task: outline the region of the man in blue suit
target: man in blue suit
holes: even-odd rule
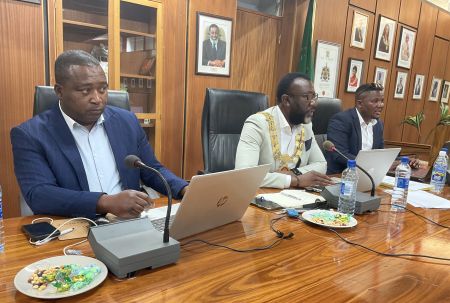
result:
[[[376,83],[362,84],[355,92],[355,107],[345,111],[335,114],[329,121],[327,132],[327,139],[334,143],[337,148],[350,159],[355,159],[360,150],[380,149],[384,148],[383,129],[383,122],[379,119],[384,105],[384,100],[383,87]],[[332,174],[341,173],[347,166],[347,160],[335,152],[326,152],[327,166],[327,174]]]
[[[43,214],[67,216],[83,216],[92,218],[99,214],[111,213],[117,216],[127,218],[137,217],[146,208],[150,207],[151,201],[147,194],[139,191],[140,181],[166,195],[165,186],[155,173],[145,170],[130,169],[125,167],[124,158],[130,154],[137,155],[143,162],[159,171],[167,180],[175,197],[180,198],[185,192],[187,183],[179,178],[158,162],[137,119],[133,113],[118,108],[107,106],[108,86],[105,74],[98,61],[85,51],[67,51],[60,55],[55,62],[55,91],[60,100],[59,104],[35,117],[12,129],[11,133],[16,177],[26,201],[35,214]]]

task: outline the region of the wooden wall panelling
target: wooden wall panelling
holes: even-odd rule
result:
[[[10,129],[32,117],[34,86],[45,82],[44,60],[43,29],[43,16],[42,4],[40,5],[10,0],[2,0],[0,4],[0,35],[2,40],[0,50],[0,64],[2,71],[0,75],[0,121],[0,181],[3,191],[3,211],[6,218],[20,215],[19,190],[13,168],[13,160],[10,139]]]
[[[443,38],[447,40],[450,40],[450,13],[442,10],[439,10],[437,22],[436,35],[437,36]]]
[[[215,88],[229,89],[231,85],[231,81],[229,77],[220,77],[204,75],[195,75],[196,47],[196,33],[197,23],[196,16],[197,12],[203,12],[233,19],[233,35],[236,30],[236,1],[208,0],[210,1],[194,0],[190,1],[188,16],[188,42],[187,79],[186,81],[187,89],[186,103],[185,142],[184,165],[183,176],[189,180],[198,170],[203,169],[203,161],[201,139],[201,118],[206,88],[210,87]],[[230,72],[232,76],[234,72],[232,68]],[[233,36],[232,38],[232,48],[234,41]],[[234,61],[233,56],[230,61]]]
[[[279,38],[278,52],[277,57],[276,72],[274,78],[276,84],[280,78],[287,73],[291,71],[292,62],[294,61],[294,57],[299,56],[294,51],[297,40],[295,38],[295,33],[297,29],[304,26],[297,23],[300,19],[297,15],[297,4],[301,1],[285,1],[284,4],[283,16],[280,20],[278,36]]]
[[[187,4],[185,0],[167,0],[163,2],[164,24],[164,45],[163,70],[162,109],[162,121],[161,162],[178,176],[182,175],[184,117],[186,54],[186,39],[187,17]]]
[[[407,69],[397,67],[397,61],[400,43],[401,24],[397,24],[397,33],[394,45],[393,54],[391,62],[390,85],[385,91],[385,95],[384,124],[384,140],[400,141],[402,136],[402,126],[401,122],[404,118],[405,114],[407,99],[407,94],[409,91],[409,85],[411,82],[411,72]],[[400,99],[393,97],[396,89],[396,81],[398,72],[403,72],[407,73],[407,78],[404,84],[404,98]]]
[[[440,97],[442,89],[442,83],[440,89],[438,102],[428,101],[429,98],[431,87],[433,77],[443,79],[445,73],[446,65],[447,54],[449,46],[449,42],[440,38],[435,37],[433,45],[433,49],[431,57],[431,62],[428,77],[426,80],[426,84],[424,108],[425,119],[422,127],[422,131],[423,135],[420,143],[425,143],[432,144],[432,138],[430,142],[425,142],[427,136],[431,130],[436,124],[439,118],[440,104]]]
[[[273,105],[275,96],[274,84],[275,78],[278,55],[277,51],[278,47],[278,25],[281,21],[280,18],[275,18],[247,11],[238,10],[236,17],[235,37],[232,56],[233,60],[232,64],[231,89],[247,91],[262,92],[269,96]]]
[[[376,13],[395,20],[398,20],[401,0],[377,0],[377,2]]]
[[[341,44],[341,59],[339,67],[342,72],[347,65],[347,58],[342,56],[345,47],[344,43],[346,35],[346,29],[347,23],[351,23],[352,19],[347,20],[347,16],[349,8],[348,4],[348,0],[320,0],[316,2],[316,11],[314,29],[313,41],[314,55],[318,39],[330,42]],[[340,92],[340,87],[343,85],[338,76],[338,82],[336,88],[336,97],[342,99],[342,96]]]
[[[433,49],[434,34],[436,27],[436,20],[438,12],[438,9],[432,5],[423,3],[421,10],[414,51],[414,55],[410,75],[411,79],[411,83],[414,83],[416,74],[425,75],[425,86],[423,87],[422,98],[419,100],[412,100],[414,85],[410,85],[407,97],[407,106],[405,116],[415,115],[419,112],[423,110],[424,104],[428,99],[425,94],[427,83],[429,83],[428,74],[430,67],[431,57]],[[417,143],[418,141],[418,132],[413,126],[403,124],[402,141]],[[422,123],[426,124],[428,118]],[[426,134],[422,134],[423,137]]]
[[[339,97],[343,102],[343,108],[346,109],[354,107],[355,103],[355,94],[353,93],[346,92],[346,88],[349,65],[349,58],[359,59],[364,61],[363,72],[361,82],[362,83],[373,80],[373,71],[369,72],[369,64],[372,45],[372,41],[374,18],[374,14],[350,6],[347,15],[347,21],[345,35],[345,39],[342,48],[343,53],[341,67],[340,84],[338,87]],[[350,46],[354,13],[355,11],[360,12],[369,16],[368,26],[367,29],[366,44],[365,49],[356,48]]]
[[[414,28],[417,28],[419,23],[419,19],[421,6],[422,2],[417,0],[401,0],[400,12],[399,13],[399,19],[398,17],[399,22],[405,24]]]
[[[350,4],[355,6],[366,10],[371,12],[375,12],[377,1],[378,0],[350,0],[349,2]]]
[[[294,28],[293,39],[293,55],[290,67],[290,71],[296,71],[300,55],[301,46],[302,42],[305,23],[307,15],[308,6],[309,4],[309,0],[296,0],[295,19],[295,23],[289,24],[287,25]],[[283,24],[285,21],[283,19]],[[315,39],[315,37],[312,38]],[[316,4],[317,6],[317,1]]]

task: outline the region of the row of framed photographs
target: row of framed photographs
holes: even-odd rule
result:
[[[375,58],[386,61],[391,61],[395,30],[396,32],[396,21],[380,15],[379,18],[377,36],[375,46]],[[414,51],[416,31],[402,26],[401,31],[399,44],[400,46],[397,59],[397,66],[403,68],[410,69]],[[354,11],[350,46],[358,48],[365,49],[369,19],[369,16],[358,11]]]
[[[363,66],[364,62],[361,60],[350,58],[348,66],[349,66],[348,74],[346,84],[346,92],[355,92],[361,83],[360,80],[363,75]],[[444,81],[441,79],[433,77],[429,96],[428,100],[438,102],[442,85],[441,103],[448,103],[450,90],[450,81]],[[405,95],[405,85],[407,81],[408,73],[406,72],[398,71],[395,84],[394,94],[394,98],[399,99],[403,99]],[[420,74],[416,74],[414,84],[413,95],[412,99],[417,100],[422,98],[423,90],[424,90],[425,76]],[[374,77],[374,82],[379,84],[385,87],[388,70],[381,67],[376,67]]]

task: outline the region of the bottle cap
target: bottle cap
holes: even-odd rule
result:
[[[354,160],[348,160],[347,165],[349,168],[353,168],[356,167],[356,161]]]
[[[443,150],[442,149],[439,153],[439,156],[445,156],[447,153],[447,151]]]
[[[402,156],[401,159],[401,163],[404,164],[408,164],[409,162],[409,157],[407,156]]]

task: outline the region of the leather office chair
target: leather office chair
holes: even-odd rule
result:
[[[253,114],[268,108],[268,97],[261,93],[248,92],[233,90],[227,90],[206,88],[205,99],[202,116],[202,140],[204,167],[204,171],[199,173],[208,173],[217,172],[234,169],[236,151],[240,136],[245,120]]]
[[[327,130],[330,118],[335,114],[342,111],[342,102],[340,99],[328,98],[319,98],[317,102],[317,106],[312,120],[312,126],[315,136],[316,141],[324,154],[323,146],[323,142],[327,140]]]
[[[36,86],[35,89],[34,101],[33,112],[33,116],[37,115],[42,112],[49,109],[58,103],[58,98],[55,92],[53,87],[49,86]],[[109,90],[107,104],[128,110],[130,110],[129,97],[128,93],[124,91],[119,91]],[[21,216],[34,215],[31,209],[26,202],[21,192],[20,195]]]
[[[55,92],[53,87],[49,86],[36,86],[35,89],[33,115],[34,116],[44,111],[49,109],[55,105],[59,100]],[[107,104],[113,106],[125,109],[130,111],[129,97],[127,91],[120,91],[108,90],[108,97]]]

